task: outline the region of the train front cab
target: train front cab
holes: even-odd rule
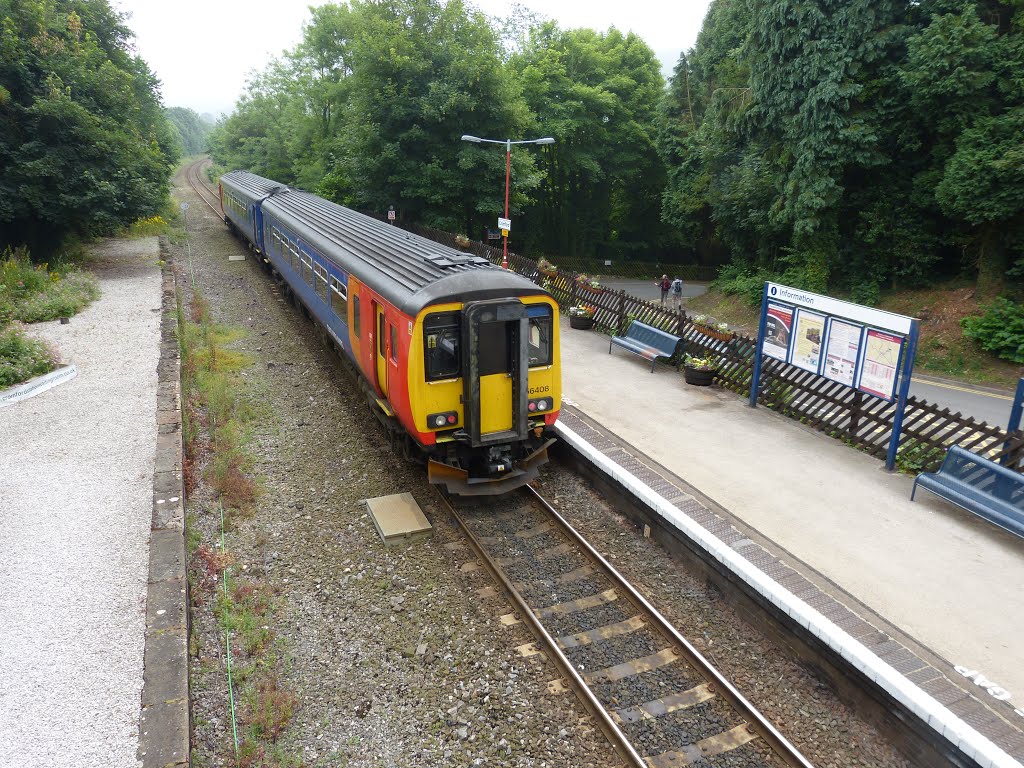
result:
[[[428,461],[429,481],[447,486],[450,492],[463,495],[496,495],[532,481],[547,460],[547,449],[553,441],[544,436],[544,428],[556,420],[561,396],[556,305],[549,298],[535,297],[487,300],[445,307],[431,307],[416,325],[422,329],[422,371],[416,372],[410,364],[410,378],[419,374],[422,385],[412,404],[418,427],[422,422],[433,435],[438,459]],[[410,363],[419,356],[410,355]]]

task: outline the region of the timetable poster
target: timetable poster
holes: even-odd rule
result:
[[[865,392],[891,401],[894,395],[901,349],[904,339],[899,336],[875,330],[868,329],[859,389]]]
[[[859,355],[862,327],[833,319],[829,324],[825,363],[822,374],[827,378],[847,386],[853,387],[856,367]]]
[[[786,361],[788,352],[791,333],[793,314],[794,308],[768,302],[766,328],[762,346],[762,353],[782,361]]]
[[[818,372],[821,356],[821,348],[825,322],[825,316],[801,310],[797,315],[791,363],[796,366],[814,373]]]

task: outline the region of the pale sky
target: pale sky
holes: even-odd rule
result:
[[[254,3],[250,0],[181,0],[171,3],[148,0],[110,0],[115,9],[132,14],[126,23],[134,32],[137,51],[161,81],[165,107],[182,106],[215,116],[232,111],[250,72],[263,70],[272,58],[294,48],[301,40],[302,25],[310,19],[309,6],[325,4],[319,0],[276,0],[270,3]],[[556,20],[562,28],[588,27],[602,32],[613,26],[624,32],[632,31],[645,40],[661,61],[663,73],[668,78],[682,51],[692,48],[711,0],[524,0],[520,4],[540,15]],[[513,0],[468,0],[490,16],[508,16]]]

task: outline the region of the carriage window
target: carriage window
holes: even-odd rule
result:
[[[332,310],[336,316],[347,320],[347,297],[346,286],[340,282],[336,277],[330,276],[330,305]]]
[[[309,284],[313,283],[312,274],[312,266],[311,257],[307,254],[303,252],[301,255],[301,275],[303,280]]]
[[[529,333],[527,347],[530,367],[536,367],[550,365],[552,361],[552,323],[551,316],[545,317],[531,317],[529,321]]]
[[[392,325],[390,329],[391,359],[397,362],[397,350],[398,346],[397,337],[397,332],[396,327]]]
[[[353,296],[353,309],[352,326],[353,334],[356,338],[360,338],[360,302],[359,295],[357,294]]]
[[[459,377],[460,372],[460,351],[459,344],[460,334],[459,317],[457,313],[429,315],[424,322],[425,377],[428,382]]]
[[[326,302],[328,299],[328,285],[327,272],[325,267],[318,263],[314,263],[313,268],[315,276],[314,285],[315,292]]]

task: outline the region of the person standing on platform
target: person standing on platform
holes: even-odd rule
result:
[[[677,275],[671,284],[671,296],[673,308],[678,311],[682,309],[683,282]]]
[[[660,288],[661,294],[660,302],[664,306],[671,286],[671,282],[667,276],[663,274],[662,278],[658,284]]]

